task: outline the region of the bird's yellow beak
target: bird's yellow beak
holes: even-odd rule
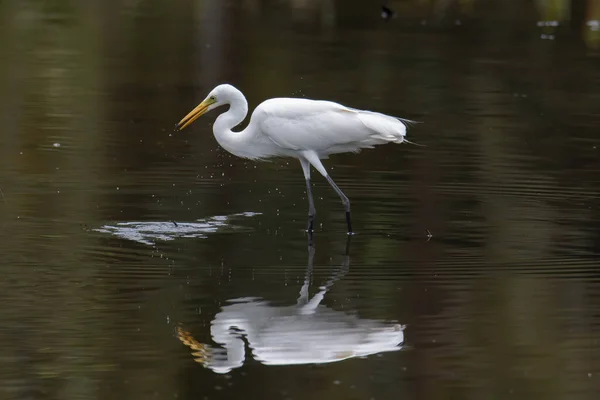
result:
[[[215,101],[209,98],[200,103],[200,104],[185,116],[176,126],[176,130],[182,130],[194,122],[194,121],[207,112],[209,106],[215,103]]]

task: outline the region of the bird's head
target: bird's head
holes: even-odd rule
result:
[[[230,94],[234,91],[238,91],[234,87],[228,84],[222,84],[213,89],[203,101],[183,118],[176,126],[176,130],[182,130],[191,124],[202,115],[218,107],[229,103]]]

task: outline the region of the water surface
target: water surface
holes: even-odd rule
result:
[[[444,8],[444,2],[389,2],[397,16],[386,23],[378,10],[361,2],[187,1],[183,2],[5,2],[0,5],[0,127],[0,274],[0,359],[1,397],[10,399],[197,398],[332,399],[554,398],[592,399],[600,390],[599,176],[600,76],[597,32],[590,21],[599,20],[598,6],[555,7],[475,1]],[[352,201],[355,235],[348,241],[342,204],[324,180],[314,174],[317,227],[312,244],[305,234],[307,203],[300,163],[291,159],[259,164],[235,158],[218,147],[210,129],[216,113],[205,116],[184,132],[174,133],[172,127],[218,83],[231,82],[245,93],[252,109],[263,99],[279,96],[323,98],[424,122],[409,130],[409,139],[426,146],[391,145],[326,160],[326,168]]]

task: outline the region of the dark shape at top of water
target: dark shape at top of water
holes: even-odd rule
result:
[[[386,22],[393,18],[395,16],[395,12],[390,8],[383,4],[381,8],[382,10],[381,16]]]

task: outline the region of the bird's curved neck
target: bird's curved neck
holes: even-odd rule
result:
[[[248,104],[242,93],[237,90],[229,93],[229,97],[227,103],[231,104],[228,111],[218,116],[213,126],[213,132],[216,139],[220,146],[230,153],[238,157],[250,159],[256,159],[267,158],[277,154],[277,150],[272,141],[262,135],[259,128],[256,123],[252,124],[252,119],[245,130],[234,132],[231,129],[240,124],[245,118],[248,112]]]
[[[228,111],[219,115],[215,122],[214,127],[220,131],[227,131],[231,132],[232,128],[240,124],[244,120],[247,115],[248,109],[248,105],[246,99],[240,94],[240,98],[233,98],[230,103],[230,107]]]
[[[237,93],[232,93],[229,103],[230,107],[228,111],[219,115],[216,120],[213,126],[213,131],[216,138],[220,145],[230,152],[231,142],[239,142],[242,138],[243,131],[239,132],[233,132],[232,129],[244,121],[248,112],[248,104],[241,92]]]

